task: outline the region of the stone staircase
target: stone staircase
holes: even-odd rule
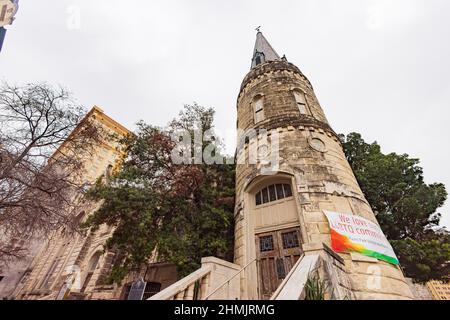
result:
[[[351,290],[351,284],[349,276],[345,270],[345,264],[343,259],[324,244],[319,244],[306,250],[304,254],[296,263],[286,277],[272,296],[270,300],[304,300],[306,293],[305,285],[309,275],[317,275],[321,279],[325,280],[327,287],[325,298],[328,300],[336,300],[355,299]]]
[[[321,244],[309,249],[301,256],[272,296],[270,300],[305,300],[305,285],[310,274],[314,274],[325,280],[327,284],[326,299],[340,300],[353,298],[349,277],[345,271],[343,259],[325,245]],[[202,258],[201,268],[175,283],[147,300],[239,300],[241,296],[241,276],[249,266],[256,262],[256,259],[252,261],[243,267],[214,257]]]
[[[236,275],[240,274],[241,266],[213,257],[202,258],[201,264],[201,268],[175,283],[148,299],[149,300],[209,300],[207,299],[234,300],[239,299],[240,295],[240,278]]]

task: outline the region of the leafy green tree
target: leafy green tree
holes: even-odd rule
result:
[[[351,133],[346,136],[340,135],[346,156],[368,201],[371,205],[384,232],[394,248],[407,276],[411,277],[420,283],[432,279],[446,280],[450,274],[450,233],[444,228],[438,226],[442,215],[436,211],[444,204],[447,197],[445,186],[441,183],[425,184],[423,177],[423,171],[419,164],[419,160],[410,158],[407,154],[400,155],[395,153],[383,154],[379,145],[375,142],[371,144],[366,143],[359,133]]]
[[[171,157],[175,144],[170,135],[174,130],[185,129],[193,136],[193,129],[209,130],[213,128],[214,110],[195,105],[186,107],[180,114],[179,118],[171,122],[168,128],[164,130],[139,122],[136,135],[128,137],[123,143],[127,157],[120,170],[112,175],[108,180],[101,180],[87,193],[90,199],[102,202],[101,208],[88,219],[86,226],[95,229],[104,224],[114,226],[114,232],[107,244],[108,248],[121,253],[112,270],[111,280],[119,283],[132,268],[139,267],[148,262],[151,257],[157,254],[159,260],[176,264],[181,276],[188,274],[199,267],[201,258],[207,256],[215,256],[232,261],[232,248],[234,221],[233,217],[234,203],[234,165],[178,164],[173,162]]]

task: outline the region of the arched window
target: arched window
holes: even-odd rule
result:
[[[294,95],[297,106],[300,113],[300,114],[305,115],[306,115],[310,114],[309,109],[307,104],[305,95],[302,91],[298,90],[294,90]]]
[[[264,111],[264,107],[263,98],[260,94],[253,99],[254,116],[254,120],[255,124],[260,122],[264,120],[265,118]]]
[[[292,192],[290,184],[273,184],[262,189],[255,194],[255,200],[256,206],[275,201],[290,197],[292,197]]]
[[[88,266],[87,274],[85,278],[85,279],[81,292],[84,292],[86,289],[97,267],[100,258],[102,254],[102,253],[100,250],[93,255],[89,261]]]

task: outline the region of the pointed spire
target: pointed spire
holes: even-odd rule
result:
[[[281,60],[280,56],[279,56],[259,29],[261,27],[257,27],[257,36],[252,61],[251,70],[258,65],[265,62],[270,61]]]

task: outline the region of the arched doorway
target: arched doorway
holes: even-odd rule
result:
[[[255,244],[256,258],[258,262],[258,280],[259,294],[261,299],[269,299],[295,264],[302,254],[300,221],[295,198],[292,186],[292,178],[288,176],[279,175],[277,176],[265,177],[254,183],[248,191],[248,197],[250,212],[250,220],[253,227],[253,231]]]

